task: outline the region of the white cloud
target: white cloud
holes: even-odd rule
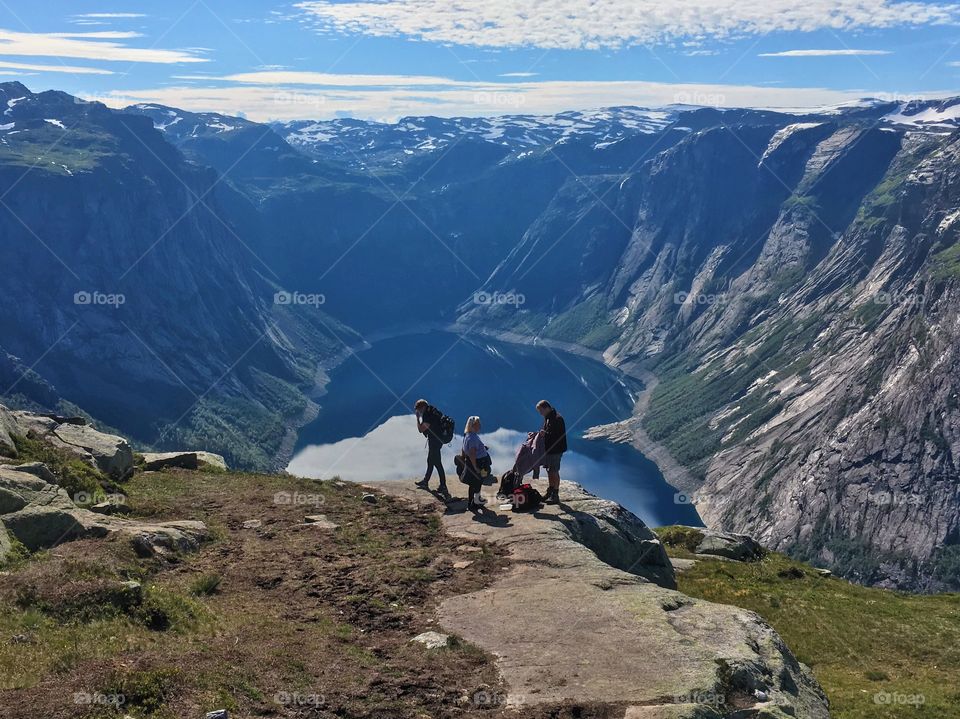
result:
[[[770,53],[762,53],[757,56],[762,57],[820,57],[843,56],[879,56],[892,54],[892,51],[880,50],[854,49],[808,49],[806,50],[793,50]]]
[[[732,85],[674,84],[633,81],[612,82],[572,81],[458,83],[449,80],[449,85],[436,85],[427,93],[415,87],[348,85],[327,88],[256,85],[221,85],[214,87],[166,87],[116,92],[92,98],[116,107],[139,103],[158,103],[197,112],[213,111],[244,116],[256,121],[330,118],[344,116],[392,121],[404,116],[433,115],[446,117],[509,114],[551,114],[564,111],[622,105],[657,107],[673,104],[711,104],[724,107],[805,108],[837,104],[870,95],[866,90],[843,91],[819,88],[790,88]]]
[[[115,41],[138,37],[138,33],[116,32],[65,33],[28,33],[0,29],[0,55],[61,57],[108,61],[121,61],[165,64],[206,62],[207,60],[187,51],[132,47]]]
[[[296,4],[320,30],[383,36],[401,36],[436,42],[489,47],[532,46],[546,48],[578,49],[617,48],[629,45],[704,38],[721,39],[781,31],[848,30],[956,23],[960,17],[960,5],[902,0],[811,0],[799,3],[794,0],[626,0],[530,0],[358,0],[313,0]]]
[[[188,80],[223,81],[243,84],[266,85],[307,85],[338,87],[415,86],[450,85],[459,84],[450,79],[436,76],[392,75],[372,75],[340,74],[298,71],[264,71],[260,72],[239,73],[220,77],[205,75],[188,75],[174,76],[174,79]]]
[[[29,64],[13,62],[0,61],[0,68],[3,68],[41,72],[65,73],[79,75],[83,74],[106,75],[110,75],[115,74],[111,71],[102,69],[86,67],[62,65],[47,65]]]
[[[73,17],[79,18],[98,19],[126,19],[143,18],[148,17],[146,14],[140,13],[104,12],[93,12],[74,15]]]
[[[522,78],[533,77],[539,75],[539,73],[531,72],[510,72],[506,73],[499,74],[500,77],[517,78]]]

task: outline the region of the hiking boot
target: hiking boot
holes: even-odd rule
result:
[[[429,480],[425,478],[421,480],[416,482],[415,481],[415,486],[425,489],[427,489],[429,485]]]
[[[556,505],[560,504],[558,490],[554,489],[549,489],[543,503],[547,504]]]

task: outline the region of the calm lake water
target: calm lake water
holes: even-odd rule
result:
[[[468,415],[480,415],[483,427],[482,437],[490,449],[496,475],[510,468],[519,443],[543,422],[533,406],[540,399],[548,398],[566,419],[570,451],[564,457],[560,476],[580,483],[599,496],[619,502],[654,527],[672,523],[701,524],[693,506],[675,500],[675,490],[666,483],[656,466],[633,447],[581,437],[588,428],[629,417],[641,384],[595,361],[538,347],[459,338],[453,334],[434,332],[385,340],[347,360],[333,372],[317,420],[302,429],[288,472],[306,477],[327,478],[336,475],[356,481],[421,479],[426,457],[425,439],[417,433],[411,405],[422,396],[455,419],[460,433]],[[444,464],[453,493],[459,488],[452,459],[460,444],[459,436],[444,449]]]

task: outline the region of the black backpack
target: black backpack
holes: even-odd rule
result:
[[[529,484],[523,484],[514,490],[511,497],[513,505],[513,511],[518,512],[533,512],[540,508],[543,499],[541,493]]]
[[[498,495],[510,498],[515,490],[521,485],[522,478],[518,472],[511,469],[501,475],[500,484]]]
[[[431,407],[430,418],[427,420],[431,426],[429,431],[433,434],[440,440],[442,444],[449,444],[453,440],[455,429],[455,421],[450,417],[444,414],[435,407]]]

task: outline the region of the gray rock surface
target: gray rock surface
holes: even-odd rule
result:
[[[144,470],[149,471],[156,471],[166,468],[180,468],[192,470],[208,467],[218,470],[227,471],[227,465],[225,459],[220,455],[202,451],[186,451],[182,452],[152,453],[144,453]]]
[[[100,432],[91,427],[67,423],[61,423],[53,431],[57,438],[68,445],[81,449],[91,456],[96,467],[115,480],[124,480],[132,474],[134,465],[133,451],[125,439],[121,437]]]
[[[32,436],[75,455],[115,480],[121,481],[129,477],[134,469],[133,452],[127,441],[121,437],[101,432],[86,424],[84,418],[70,418],[20,411],[12,411],[0,404],[0,448],[4,444],[4,436]]]
[[[10,538],[1,520],[0,523],[0,564],[6,561],[9,556],[12,549]]]
[[[438,614],[443,631],[461,636],[495,655],[508,685],[508,705],[518,708],[567,700],[618,703],[631,706],[635,719],[728,718],[743,716],[790,716],[800,719],[827,719],[827,700],[808,668],[800,664],[773,629],[754,613],[688,597],[642,576],[647,565],[651,579],[673,579],[668,559],[651,548],[656,540],[638,519],[568,482],[562,484],[560,506],[547,506],[533,514],[488,510],[480,517],[464,511],[465,500],[445,507],[429,494],[405,484],[385,482],[374,485],[382,491],[443,513],[444,526],[453,536],[496,543],[508,549],[512,563],[487,589],[443,600]],[[738,713],[719,713],[716,697],[736,698],[747,706]],[[752,693],[759,688],[770,700],[762,706]],[[621,569],[604,562],[600,555],[619,561]]]
[[[17,424],[13,416],[7,408],[0,404],[0,455],[11,457],[17,457],[17,451],[12,438],[18,433]]]
[[[695,554],[713,555],[743,562],[757,561],[763,557],[765,550],[758,542],[748,535],[724,532],[707,528],[697,528],[703,534],[703,538],[695,549]]]
[[[428,649],[440,649],[446,647],[449,643],[449,637],[448,635],[432,631],[428,631],[413,638],[411,642],[419,643],[423,645]]]
[[[52,547],[67,541],[83,538],[101,538],[121,536],[132,542],[139,554],[156,555],[196,550],[208,536],[208,530],[202,522],[190,521],[149,523],[102,515],[77,507],[64,490],[52,482],[53,477],[42,464],[18,466],[0,466],[0,521],[7,531],[31,551]]]

